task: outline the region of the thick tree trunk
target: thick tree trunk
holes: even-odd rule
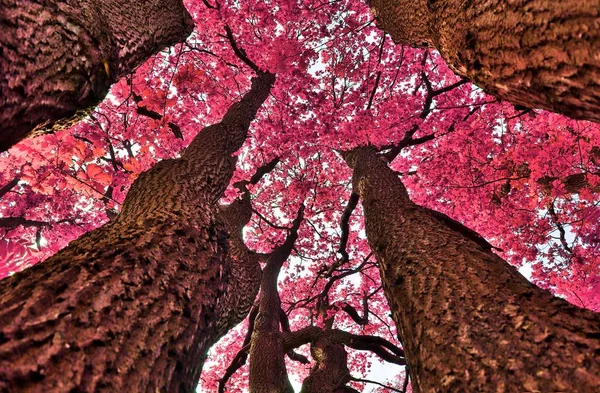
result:
[[[371,5],[380,27],[391,35],[395,42],[416,46],[434,46],[450,66],[460,75],[468,78],[487,92],[512,103],[531,108],[539,108],[561,113],[573,118],[600,122],[600,21],[600,0],[570,0],[566,1],[534,0],[503,1],[499,0],[372,0]]]
[[[331,340],[324,337],[319,339],[311,344],[311,354],[315,362],[308,377],[304,379],[301,391],[301,393],[355,393],[357,391],[345,385],[352,379],[347,364],[347,353],[343,344],[329,341]]]
[[[261,275],[260,256],[250,251],[246,246],[243,239],[243,230],[252,217],[250,194],[246,191],[241,200],[236,200],[221,211],[218,217],[219,221],[223,222],[230,236],[228,253],[226,262],[231,268],[231,275],[230,284],[225,294],[223,302],[226,306],[222,311],[220,323],[218,327],[219,335],[223,335],[246,317],[253,305],[260,287]]]
[[[280,300],[277,291],[277,277],[282,264],[290,254],[280,249],[276,249],[270,256],[261,281],[258,313],[254,323],[254,329],[251,337],[249,357],[250,366],[249,389],[250,393],[293,393],[294,391],[288,378],[285,362],[286,351],[283,346],[283,338],[279,329],[280,321]]]
[[[206,352],[225,330],[241,320],[232,320],[230,310],[242,295],[231,296],[230,290],[242,291],[252,286],[233,286],[235,264],[229,262],[227,234],[215,218],[216,202],[228,184],[235,167],[235,159],[231,154],[241,147],[254,114],[268,96],[274,77],[267,74],[253,80],[251,91],[229,109],[222,121],[201,131],[179,159],[161,161],[134,182],[118,217],[106,225],[83,236],[45,262],[0,282],[0,392],[192,392],[196,385]],[[248,294],[254,300],[255,289]]]
[[[34,135],[67,128],[83,117],[104,98],[110,86],[122,76],[131,72],[151,55],[168,46],[184,40],[193,30],[192,19],[180,0],[88,0],[84,1],[68,0],[0,0],[0,153],[28,135]]]
[[[511,266],[469,235],[451,227],[411,201],[398,176],[369,148],[360,148],[346,154],[345,159],[354,170],[353,186],[363,202],[368,240],[379,261],[385,292],[406,353],[414,392],[567,392],[590,393],[597,392],[600,385],[600,314],[576,307],[531,284]]]
[[[302,206],[283,244],[274,249],[269,256],[261,277],[258,311],[254,324],[250,345],[249,359],[250,363],[249,388],[250,393],[293,393],[294,391],[289,380],[285,363],[285,356],[288,351],[284,350],[284,338],[279,328],[281,322],[280,318],[281,304],[277,287],[277,280],[281,268],[290,255],[298,235],[298,230],[303,218],[304,207]]]

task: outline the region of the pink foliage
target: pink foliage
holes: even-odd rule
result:
[[[529,269],[533,280],[579,306],[600,311],[600,206],[600,126],[537,110],[522,113],[466,83],[434,97],[427,112],[428,85],[435,91],[460,81],[435,53],[395,45],[378,30],[366,5],[359,1],[230,1],[188,1],[186,5],[198,23],[195,33],[185,42],[156,55],[112,88],[110,96],[83,122],[66,132],[28,140],[0,155],[0,189],[15,179],[19,181],[0,197],[0,218],[17,217],[39,224],[3,225],[0,229],[0,279],[57,252],[70,241],[105,222],[118,211],[132,181],[159,160],[177,156],[202,127],[216,122],[249,87],[252,71],[235,56],[224,33],[229,25],[238,45],[261,68],[277,73],[277,82],[251,128],[251,133],[239,153],[238,170],[233,181],[249,178],[259,166],[277,156],[282,159],[277,168],[251,189],[255,213],[245,235],[248,247],[266,253],[285,238],[285,232],[273,226],[288,226],[302,200],[308,205],[294,256],[280,276],[281,299],[294,329],[318,323],[314,297],[323,291],[328,280],[323,273],[339,260],[340,220],[351,191],[351,172],[336,151],[360,145],[393,146],[415,127],[414,139],[429,136],[433,139],[405,150],[392,162],[416,202],[443,212],[483,234],[513,264]],[[379,335],[394,341],[396,336],[380,283],[376,261],[370,256],[359,205],[351,219],[348,246],[349,262],[339,269],[351,269],[367,261],[363,269],[336,282],[329,291],[329,304],[349,304],[362,311],[362,299],[369,294],[369,325],[357,326],[345,312],[335,312],[335,326],[357,333]],[[244,330],[231,332],[215,349],[223,356],[213,357],[203,373],[202,386],[212,390],[243,341]],[[365,353],[351,352],[352,372],[357,376],[368,374],[368,360]],[[243,369],[228,384],[229,391],[243,391],[247,380]],[[309,368],[290,362],[292,375],[300,381]],[[231,187],[223,199],[230,202],[238,194]],[[401,387],[403,376],[390,382]]]

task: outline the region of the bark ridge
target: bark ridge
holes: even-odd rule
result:
[[[363,202],[368,242],[379,260],[384,289],[406,354],[414,392],[567,392],[596,393],[600,382],[600,315],[574,306],[529,283],[518,271],[477,241],[465,235],[411,201],[400,179],[376,154],[374,149],[365,146],[345,154],[345,159],[354,170],[353,186]]]
[[[395,42],[417,47],[431,46],[437,49],[448,64],[456,73],[469,79],[488,93],[515,104],[530,108],[538,108],[560,113],[572,118],[600,122],[600,21],[600,0],[571,0],[567,1],[523,0],[507,1],[491,0],[372,0],[370,4],[380,27],[392,36]]]

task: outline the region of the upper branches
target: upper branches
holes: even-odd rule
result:
[[[425,99],[423,108],[419,117],[424,120],[428,116],[431,111],[431,106],[435,97],[452,90],[470,81],[466,79],[462,79],[454,83],[438,89],[433,89],[432,85],[428,78],[426,73],[422,71],[421,73],[421,77],[425,84],[427,92]]]
[[[229,26],[225,25],[226,34],[226,38],[227,38],[233,50],[237,57],[241,60],[249,67],[259,76],[264,76],[273,75],[268,72],[263,71],[251,60],[249,58],[246,53],[244,49],[238,46],[237,43]]]
[[[237,189],[242,192],[247,192],[246,187],[248,185],[254,185],[258,183],[262,178],[273,170],[277,166],[280,161],[280,157],[275,157],[270,161],[262,165],[258,168],[256,170],[249,180],[241,181],[234,184]]]
[[[146,106],[140,104],[142,98],[139,94],[132,93],[133,100],[136,104],[136,112],[140,115],[148,117],[154,120],[162,120],[164,116],[156,111],[150,109]],[[176,138],[180,139],[184,139],[182,134],[181,129],[175,122],[170,121],[166,124],[173,133]]]
[[[380,154],[389,162],[392,162],[404,148],[421,144],[429,141],[435,139],[435,134],[431,133],[417,138],[413,137],[420,129],[420,125],[414,123],[410,130],[406,132],[402,139],[396,144],[385,146],[380,150],[388,150]],[[419,118],[423,120],[427,118],[431,112],[434,98],[443,94],[451,91],[463,85],[469,81],[466,79],[462,79],[452,84],[436,89],[434,89],[426,73],[422,71],[421,73],[421,77],[425,85],[427,93],[420,113]],[[454,122],[447,131],[452,132],[454,127]]]
[[[259,314],[262,309],[277,310],[276,312],[278,317],[280,307],[277,286],[277,278],[283,264],[288,258],[293,248],[295,242],[298,236],[298,230],[303,219],[305,206],[301,205],[284,242],[269,254],[266,265],[263,271],[263,278],[261,284],[261,292]]]
[[[327,271],[326,275],[330,276],[333,270],[338,267],[349,261],[349,256],[347,250],[346,251],[348,241],[349,233],[349,222],[352,214],[357,205],[359,200],[359,196],[356,192],[352,192],[349,199],[346,207],[342,215],[340,224],[341,230],[340,243],[338,248],[338,252],[342,255],[341,259],[337,262]]]

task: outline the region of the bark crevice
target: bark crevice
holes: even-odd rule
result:
[[[414,392],[496,391],[501,392],[566,392],[593,393],[600,385],[600,366],[596,360],[600,350],[600,315],[574,306],[531,284],[511,266],[491,251],[489,247],[430,211],[413,203],[398,176],[379,158],[374,149],[365,146],[344,154],[345,159],[354,170],[353,185],[363,204],[368,242],[379,260],[384,289],[406,354]]]

